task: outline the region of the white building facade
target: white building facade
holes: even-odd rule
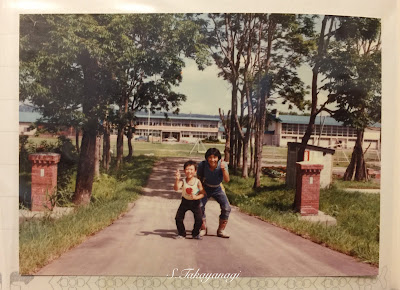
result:
[[[178,114],[180,115],[169,114],[167,119],[163,114],[150,114],[142,112],[136,113],[135,130],[135,137],[142,136],[149,136],[153,139],[159,140],[159,139],[163,140],[167,138],[173,137],[179,142],[184,142],[193,143],[198,139],[212,138],[220,140],[224,138],[223,132],[219,129],[221,125],[219,117],[206,115],[192,114]]]
[[[353,148],[356,140],[356,129],[349,127],[343,126],[343,124],[328,116],[317,116],[315,123],[315,127],[308,144],[318,146],[330,148],[334,148],[340,145],[343,148]],[[277,115],[269,125],[264,137],[264,144],[267,145],[286,147],[288,142],[300,142],[305,133],[309,120],[309,116],[285,115]],[[368,147],[375,150],[380,150],[381,142],[381,135],[380,124],[376,124],[366,129],[364,133],[364,147]]]

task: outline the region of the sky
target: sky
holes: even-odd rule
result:
[[[176,91],[185,94],[187,97],[186,103],[185,101],[180,108],[180,112],[183,113],[218,115],[218,108],[221,108],[225,112],[229,111],[231,104],[231,88],[229,83],[218,77],[218,69],[216,65],[214,65],[207,67],[202,71],[198,70],[197,66],[194,60],[186,59],[186,65],[182,72],[182,81],[179,87],[175,88]]]
[[[218,115],[218,108],[221,108],[226,114],[231,106],[231,87],[229,83],[218,76],[218,67],[214,64],[201,71],[198,70],[195,61],[190,59],[186,59],[186,65],[182,72],[182,76],[183,78],[180,86],[175,88],[175,91],[185,94],[187,98],[186,102],[182,103],[180,110],[181,113],[185,113]],[[306,85],[311,86],[311,80],[312,72],[309,66],[303,65],[298,71],[300,77]],[[271,106],[267,109],[277,109],[281,112],[289,112],[291,111],[300,113],[300,111],[294,107],[292,110],[288,109],[288,104],[282,105],[278,100],[277,104]],[[320,103],[325,99],[322,94]],[[311,99],[310,94],[305,99]]]
[[[214,115],[218,115],[218,108],[221,108],[226,114],[231,107],[231,87],[229,83],[218,76],[219,68],[214,64],[201,71],[198,70],[195,61],[191,59],[185,59],[186,66],[182,72],[183,80],[179,87],[175,88],[175,91],[185,94],[187,98],[186,102],[182,103],[180,110],[181,113],[193,113]],[[306,86],[311,86],[312,76],[312,68],[305,64],[298,68],[299,77],[302,79]],[[269,106],[268,110],[276,109],[280,112],[295,112],[301,114],[302,112],[294,106],[291,110],[288,103],[284,106],[279,99],[276,104]],[[327,100],[326,93],[322,91],[318,97],[318,106]],[[321,19],[316,20],[315,30],[320,31]],[[311,88],[309,94],[304,98],[311,101]],[[329,105],[328,109],[334,109],[334,105]],[[321,112],[320,115],[329,115],[325,112]]]

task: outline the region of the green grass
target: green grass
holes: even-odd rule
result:
[[[375,180],[370,180],[366,182],[362,181],[345,181],[341,179],[335,179],[333,184],[339,189],[349,188],[368,189],[380,189],[380,184],[379,180],[373,179]]]
[[[204,153],[197,153],[197,146],[190,155],[190,152],[195,144],[167,143],[161,143],[139,142],[133,142],[134,151],[134,155],[149,154],[154,154],[154,156],[163,157],[200,157],[204,158]],[[221,144],[203,143],[206,150],[209,148],[214,147],[219,149],[223,153],[225,145]],[[124,146],[124,150],[127,150],[127,146]]]
[[[175,143],[169,143],[165,142],[161,143],[141,142],[133,141],[132,144],[133,144],[134,156],[145,154],[153,155],[159,157],[204,157],[204,153],[197,153],[197,146],[192,154],[189,154],[195,144]],[[286,164],[286,161],[281,161],[287,158],[287,148],[271,146],[263,146],[263,156],[267,161],[269,163]],[[33,137],[29,137],[29,140],[36,144],[40,144],[40,142],[45,140],[50,143],[58,142],[56,137],[52,138],[51,137],[45,138]],[[203,143],[206,150],[212,147],[218,148],[223,153],[226,144],[214,143]],[[116,155],[116,138],[111,138],[111,148],[114,158]],[[124,157],[128,154],[127,138],[124,138]],[[75,144],[75,138],[71,139],[73,144]],[[279,159],[275,161],[274,159]]]
[[[337,226],[330,227],[320,224],[316,224],[298,219],[299,214],[292,209],[295,191],[291,189],[287,189],[282,181],[265,177],[261,179],[262,183],[261,188],[256,190],[252,189],[254,179],[250,178],[246,180],[232,175],[230,183],[226,184],[227,194],[231,203],[239,207],[241,211],[258,216],[275,225],[307,238],[315,242],[346,254],[354,256],[363,261],[376,265],[379,261],[379,195],[358,193],[348,193],[334,186],[330,189],[321,190],[320,197],[320,210],[335,217],[337,221]]]
[[[94,184],[91,205],[84,207],[77,207],[73,213],[62,217],[54,221],[48,217],[25,222],[20,225],[19,245],[20,265],[20,273],[24,275],[32,274],[39,269],[71,248],[78,245],[86,239],[86,237],[92,235],[111,224],[115,220],[124,212],[126,211],[129,203],[137,199],[150,174],[156,158],[152,157],[139,156],[134,159],[132,163],[126,163],[121,171],[115,172],[108,175],[103,174]]]

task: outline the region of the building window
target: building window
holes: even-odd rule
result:
[[[299,127],[299,133],[300,135],[304,135],[306,131],[307,125],[303,124],[300,124]]]

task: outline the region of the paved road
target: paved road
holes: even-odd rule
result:
[[[227,228],[232,237],[228,239],[217,238],[216,231],[218,222],[219,206],[214,200],[207,204],[207,213],[210,233],[200,241],[189,238],[181,240],[174,239],[176,232],[174,217],[180,201],[180,194],[172,191],[173,173],[177,168],[181,168],[184,160],[176,158],[170,158],[157,163],[151,175],[143,196],[137,201],[135,205],[124,217],[40,270],[36,275],[117,275],[170,277],[174,269],[182,270],[188,268],[199,269],[199,273],[240,273],[240,277],[285,276],[335,276],[378,275],[378,269],[367,264],[358,262],[353,258],[329,249],[250,216],[244,214],[233,208]],[[185,224],[189,234],[193,224],[193,215],[189,212],[186,216]]]

